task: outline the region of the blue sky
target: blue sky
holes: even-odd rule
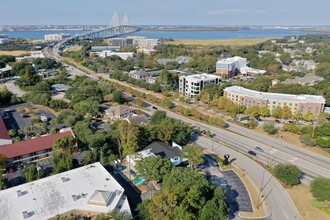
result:
[[[225,25],[330,25],[330,0],[221,0],[9,0],[1,3],[0,16],[0,25],[11,24],[15,25],[40,24],[83,24],[87,25],[96,24],[109,24],[114,10],[117,9],[121,17],[127,11],[131,24],[139,25],[151,24],[160,25]]]

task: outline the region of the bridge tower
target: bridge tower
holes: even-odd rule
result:
[[[120,26],[119,14],[118,14],[117,10],[115,10],[111,20],[110,25],[111,27],[115,27]]]
[[[120,25],[125,26],[129,26],[129,19],[127,13],[128,12],[126,12],[120,24]]]

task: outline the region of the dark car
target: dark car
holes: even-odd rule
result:
[[[253,156],[254,156],[258,155],[253,151],[251,150],[247,152],[249,153],[249,154]]]
[[[260,152],[263,152],[263,149],[257,146],[255,149],[256,150]]]
[[[151,107],[156,110],[158,109],[158,108],[154,106]]]
[[[277,123],[281,123],[281,121],[277,119],[274,121]]]

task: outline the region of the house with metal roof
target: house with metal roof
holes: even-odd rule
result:
[[[6,168],[13,167],[20,164],[26,164],[33,161],[43,158],[47,158],[51,156],[52,148],[54,143],[56,139],[66,136],[71,136],[75,139],[75,136],[71,129],[68,131],[66,131],[55,134],[44,136],[37,138],[4,145],[0,146],[0,154],[3,154],[7,156]]]
[[[12,142],[12,140],[8,133],[8,131],[3,120],[2,116],[0,116],[0,145],[4,145],[11,144]]]

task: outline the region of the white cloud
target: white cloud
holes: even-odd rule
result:
[[[245,10],[239,9],[225,9],[225,10],[209,11],[206,12],[206,14],[211,15],[237,15],[245,13]]]

